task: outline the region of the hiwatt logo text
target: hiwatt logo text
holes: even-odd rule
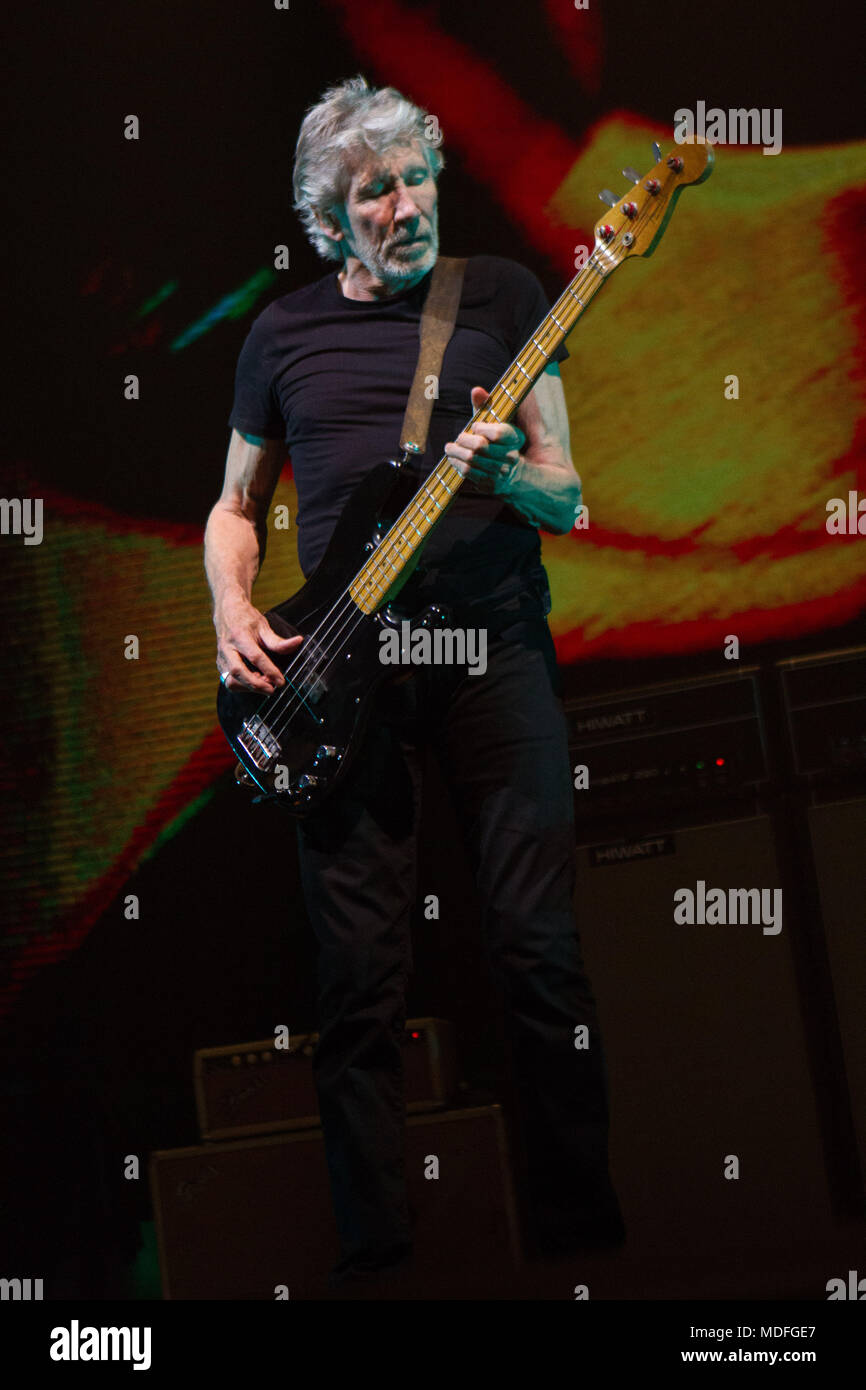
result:
[[[148,1327],[80,1327],[77,1319],[73,1319],[68,1327],[57,1326],[51,1330],[50,1358],[56,1361],[133,1361],[133,1370],[148,1370],[151,1365],[151,1341],[152,1329]]]
[[[658,835],[639,840],[623,841],[589,847],[590,865],[595,868],[604,865],[646,859],[676,853],[673,835]]]
[[[43,1279],[0,1278],[0,1301],[43,1301]]]

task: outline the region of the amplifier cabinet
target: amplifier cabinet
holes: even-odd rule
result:
[[[777,890],[781,883],[769,818],[758,816],[670,831],[660,825],[644,836],[609,845],[584,839],[578,848],[576,912],[588,974],[597,998],[611,1088],[611,1163],[631,1243],[670,1251],[776,1243],[795,1229],[804,1236],[826,1234],[833,1221],[818,1118],[784,900],[779,933],[767,935],[761,922],[675,921],[676,904],[686,916],[679,890],[691,890],[696,906],[712,888]]]
[[[152,1153],[149,1168],[164,1299],[275,1300],[277,1288],[286,1287],[290,1299],[326,1297],[326,1277],[339,1255],[321,1130],[308,1130]],[[411,1277],[414,1296],[447,1296],[448,1289],[476,1282],[481,1295],[508,1268],[517,1270],[521,1257],[512,1172],[501,1108],[497,1105],[410,1116],[406,1128],[407,1198],[416,1218],[414,1266]]]
[[[844,1057],[861,1170],[866,1175],[866,854],[866,798],[860,797],[812,805],[808,812],[809,830],[818,881],[825,937]]]
[[[815,780],[829,777],[866,776],[866,646],[784,660],[778,663],[787,727],[795,774],[801,778]]]
[[[565,700],[564,707],[572,765],[585,768],[583,789],[576,781],[575,813],[578,821],[596,822],[598,816],[622,810],[708,803],[753,793],[769,779],[765,734],[759,696],[759,668],[744,667],[725,673]]]
[[[319,1126],[318,1100],[313,1080],[312,1059],[318,1033],[290,1035],[288,1049],[277,1048],[273,1037],[236,1045],[199,1049],[194,1055],[194,1083],[200,1136],[207,1141]],[[455,1031],[451,1021],[431,1017],[408,1020],[403,1033],[403,1057],[408,1113],[444,1108],[454,1101],[457,1090]]]

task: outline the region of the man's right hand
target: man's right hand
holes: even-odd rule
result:
[[[285,685],[284,676],[269,657],[284,658],[297,649],[304,640],[302,636],[282,638],[273,630],[264,615],[248,601],[237,599],[214,615],[214,623],[217,635],[217,667],[227,689],[234,690],[246,690],[268,694]]]

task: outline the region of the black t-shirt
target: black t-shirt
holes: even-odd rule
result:
[[[343,295],[336,271],[273,302],[255,319],[239,356],[230,426],[242,433],[286,440],[298,494],[298,547],[301,569],[307,577],[323,555],[337,519],[358,483],[373,466],[390,457],[399,457],[400,429],[418,358],[419,322],[433,271],[413,288],[379,301],[354,300]],[[510,259],[483,255],[468,259],[454,332],[446,348],[425,452],[408,465],[419,486],[472,416],[470,389],[477,384],[490,391],[551,308],[535,274]],[[434,599],[451,604],[492,606],[522,590],[535,594],[544,611],[549,607],[537,529],[500,498],[484,494],[467,481],[424,547],[417,570],[401,593],[400,606],[408,611]],[[563,345],[553,356],[561,362],[569,356]]]

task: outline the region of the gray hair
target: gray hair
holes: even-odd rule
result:
[[[446,162],[433,139],[441,140],[436,121],[392,87],[373,89],[361,74],[326,90],[319,102],[309,108],[302,123],[296,147],[293,179],[294,203],[310,242],[323,259],[341,261],[341,246],[323,234],[317,223],[316,212],[327,218],[346,198],[351,180],[353,155],[369,152],[379,156],[391,148],[420,141],[434,180]],[[433,119],[433,136],[427,125]]]

